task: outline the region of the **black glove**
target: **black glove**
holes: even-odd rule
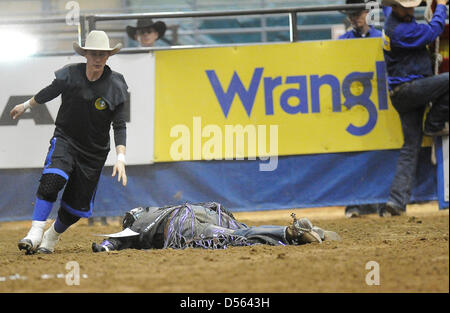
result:
[[[120,241],[113,239],[115,238],[109,238],[111,239],[104,240],[101,244],[93,243],[92,245],[92,249],[95,254],[95,252],[99,252],[110,251],[119,250],[120,246]]]

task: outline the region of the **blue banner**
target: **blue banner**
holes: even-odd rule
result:
[[[160,163],[151,165],[127,167],[128,184],[125,188],[111,177],[112,167],[105,167],[99,184],[94,206],[94,216],[120,216],[132,208],[139,206],[160,206],[191,202],[217,201],[233,212],[331,206],[342,206],[352,204],[384,203],[387,199],[395,171],[399,150],[380,151],[279,157],[278,168],[272,172],[259,172],[260,161],[235,161],[195,161]],[[0,170],[0,221],[23,220],[31,219],[35,197],[42,169],[28,169],[26,170]],[[422,201],[437,200],[436,170],[432,165],[430,148],[422,148],[416,185],[411,201]],[[51,217],[55,217],[60,204],[59,199],[53,209]]]

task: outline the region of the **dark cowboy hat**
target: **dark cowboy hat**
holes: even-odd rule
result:
[[[365,10],[360,9],[349,9],[347,10],[339,11],[343,14],[347,15],[352,14],[356,14]],[[369,2],[369,0],[346,0],[346,3],[347,5],[352,4],[363,4]]]
[[[158,34],[158,39],[164,36],[166,29],[167,28],[165,23],[161,21],[157,21],[156,23],[153,23],[152,19],[138,19],[136,27],[128,26],[126,27],[126,31],[129,37],[134,40],[136,39],[136,34],[139,29],[143,29],[150,28],[155,30]]]
[[[421,4],[422,0],[382,0],[382,5],[386,6],[390,6],[398,4],[399,5],[406,8],[415,7],[419,6]]]

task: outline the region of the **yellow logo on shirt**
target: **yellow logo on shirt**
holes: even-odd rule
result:
[[[103,110],[107,108],[106,102],[101,98],[99,98],[95,101],[95,105],[96,109],[101,110]]]
[[[386,51],[391,51],[391,41],[390,37],[389,37],[386,35],[384,29],[383,32],[383,49]]]

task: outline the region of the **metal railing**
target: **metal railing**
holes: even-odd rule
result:
[[[323,12],[340,11],[353,9],[356,10],[362,10],[366,9],[366,4],[352,4],[350,5],[334,5],[312,6],[289,8],[266,9],[244,10],[218,11],[177,12],[161,13],[150,13],[138,14],[134,13],[130,14],[97,14],[84,16],[80,16],[80,25],[84,25],[84,30],[91,31],[97,29],[97,22],[104,21],[131,20],[150,18],[155,19],[191,18],[217,17],[238,16],[246,16],[284,14],[288,14],[289,18],[289,26],[290,42],[294,42],[298,41],[298,35],[297,14],[300,13]],[[79,37],[81,40],[80,44],[83,44],[86,37],[86,33],[81,33]]]
[[[47,24],[66,24],[67,22],[66,17],[50,17],[48,18],[32,18],[10,19],[0,19],[0,26],[11,25],[33,25],[40,24],[38,25]],[[84,42],[85,38],[86,30],[81,23],[82,19],[80,15],[80,22],[78,26],[78,42]]]
[[[297,18],[298,14],[319,14],[323,12],[343,11],[352,9],[357,10],[367,9],[365,4],[354,4],[350,5],[334,5],[308,6],[288,8],[261,9],[247,10],[213,11],[173,12],[160,13],[102,14],[80,15],[77,30],[77,35],[74,29],[74,34],[81,45],[84,45],[87,34],[92,30],[97,29],[97,22],[135,20],[144,18],[161,19],[176,19],[195,18],[199,19],[224,18],[243,16],[264,16],[279,17],[285,15],[289,16],[289,26],[276,26],[244,27],[237,29],[227,28],[229,29],[211,29],[179,30],[179,34],[184,35],[206,35],[225,34],[269,32],[289,31],[289,42],[295,42],[299,40],[299,31],[320,30],[331,29],[332,25],[297,25]],[[9,25],[28,25],[39,24],[66,23],[66,17],[52,17],[48,18],[38,18],[4,19],[0,20],[0,26]],[[138,52],[163,49],[168,49],[167,47],[154,47],[150,48],[128,48],[122,49],[122,53]],[[74,52],[70,51],[59,51],[57,52],[40,53],[40,55],[53,55],[70,54]],[[170,45],[169,49],[191,48],[199,46],[193,45],[176,46]],[[210,44],[204,45],[200,46],[228,46],[237,44]],[[423,20],[423,15],[416,11],[416,17]]]

